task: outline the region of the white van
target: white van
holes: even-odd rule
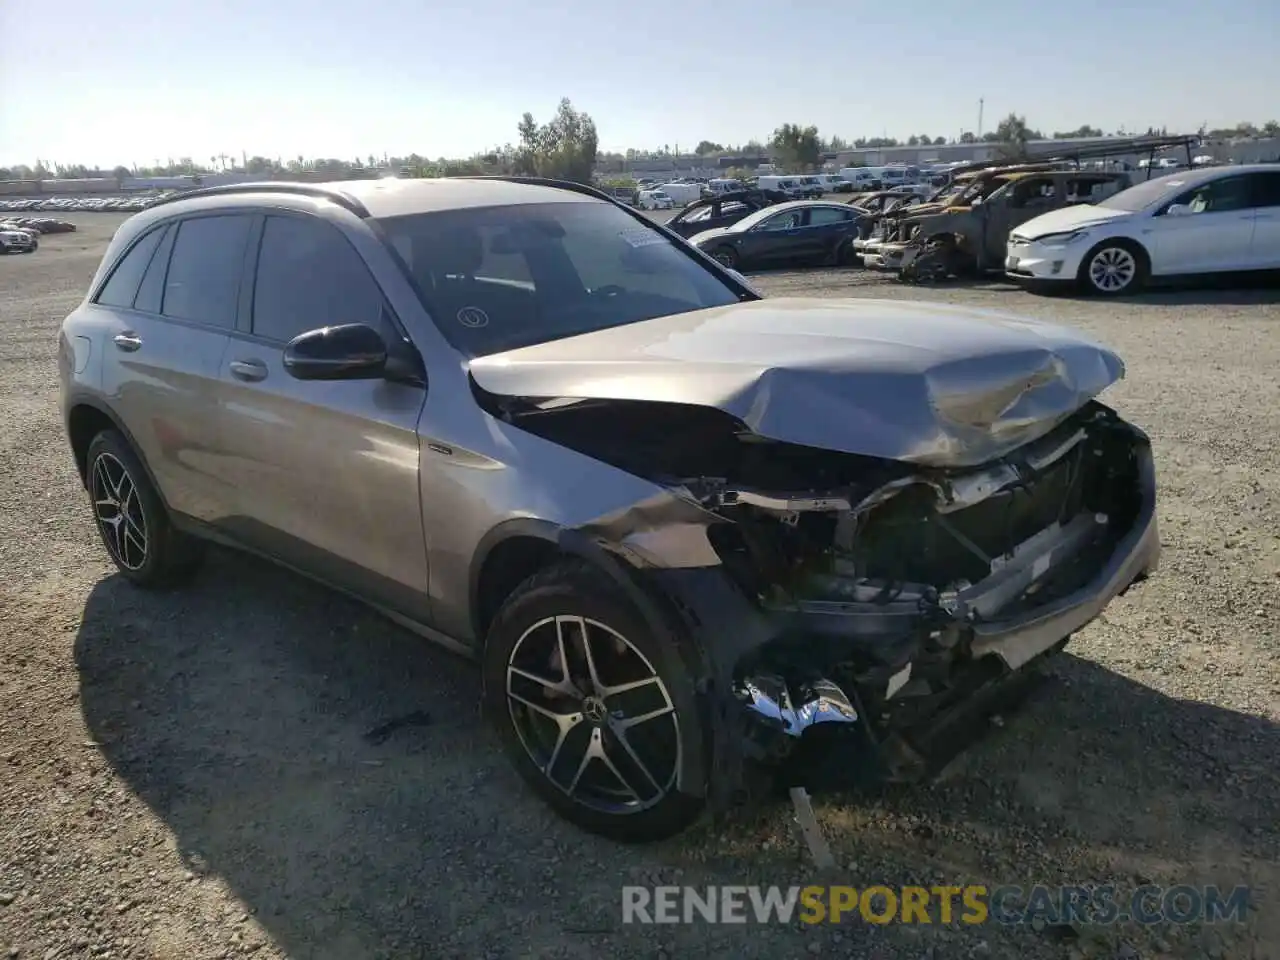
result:
[[[745,189],[744,185],[741,181],[736,179],[716,178],[709,181],[707,186],[711,193],[718,194],[740,191]]]
[[[798,177],[778,176],[762,176],[757,179],[757,189],[779,191],[795,198],[802,197],[804,190]]]
[[[853,185],[854,191],[861,191],[874,189],[879,181],[876,171],[869,167],[846,167],[839,170],[839,176]]]
[[[677,206],[685,206],[700,199],[702,195],[702,185],[697,183],[682,183],[672,182],[661,185],[660,190],[674,201]]]
[[[673,208],[674,204],[673,199],[662,190],[641,190],[638,195],[638,206],[643,210],[668,210]]]

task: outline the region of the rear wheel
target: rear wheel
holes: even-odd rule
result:
[[[584,562],[568,561],[534,575],[510,595],[489,631],[484,656],[485,705],[510,759],[523,779],[560,815],[584,829],[627,843],[664,839],[685,829],[699,814],[705,802],[676,788],[685,738],[701,736],[700,720],[677,654],[666,640],[653,635],[648,625],[609,578]]]
[[[98,434],[90,443],[86,458],[86,481],[96,526],[108,554],[122,575],[141,588],[160,588],[173,586],[188,578],[198,566],[203,555],[203,543],[173,528],[166,508],[137,456],[121,434],[112,429]]]
[[[854,248],[854,241],[851,239],[843,242],[838,248],[836,252],[836,263],[840,266],[861,266],[862,262],[860,257]]]
[[[1087,291],[1105,296],[1114,296],[1137,292],[1145,283],[1148,272],[1147,254],[1136,244],[1122,239],[1104,241],[1096,246],[1083,258],[1077,279]]]

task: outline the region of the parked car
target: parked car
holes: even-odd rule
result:
[[[757,211],[724,228],[713,229],[692,235],[690,242],[728,268],[745,270],[793,264],[852,264],[857,262],[852,245],[857,236],[861,218],[857,210],[846,204],[820,201],[790,201]]]
[[[1274,164],[1206,168],[1178,173],[1143,182],[1095,203],[1070,206],[1025,221],[1012,232],[1007,243],[1005,271],[1015,281],[1045,284],[1074,284],[1097,294],[1115,295],[1137,291],[1155,276],[1280,269],[1280,171]]]
[[[17,227],[7,227],[0,224],[0,254],[21,253],[32,253],[38,248],[38,241],[33,232]]]
[[[924,776],[1002,685],[1019,682],[1157,562],[1153,460],[1147,438],[1095,399],[1124,373],[1116,354],[1064,328],[933,303],[759,298],[738,276],[595,189],[545,180],[454,178],[204,188],[130,218],[115,233],[83,301],[62,323],[57,355],[64,424],[98,535],[123,580],[142,588],[172,587],[195,574],[207,539],[255,552],[363,599],[404,625],[480,662],[486,710],[516,770],[553,809],[584,828],[623,840],[674,835],[706,809],[725,810],[752,769],[787,761],[799,746],[831,752],[817,770],[882,770],[896,779]],[[850,208],[808,203],[797,211]]]
[[[674,199],[661,190],[640,190],[638,196],[639,209],[651,211],[672,209],[674,205]]]
[[[687,238],[704,231],[730,226],[750,214],[773,204],[787,200],[786,195],[771,191],[746,190],[709,197],[690,205],[678,213],[666,224],[667,228]]]

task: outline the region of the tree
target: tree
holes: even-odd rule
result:
[[[697,156],[705,156],[712,154],[724,152],[725,148],[720,144],[707,140],[703,140],[699,142],[694,151]]]
[[[933,139],[933,145],[937,146],[944,145],[948,142],[944,136],[939,136]]]
[[[530,113],[526,112],[517,127],[520,143],[516,149],[515,166],[518,173],[590,183],[598,152],[598,132],[593,120],[588,114],[575,110],[569,98],[562,98],[552,121],[539,126]]]
[[[813,125],[802,128],[798,125],[787,123],[776,129],[772,136],[770,145],[785,165],[797,167],[804,170],[809,170],[818,166],[821,158],[822,147],[817,128]]]
[[[118,165],[112,170],[112,175],[116,181],[117,189],[123,189],[124,180],[131,176],[129,169],[122,165]]]
[[[965,144],[971,144],[975,143],[977,139],[974,133],[970,131],[964,131],[960,137],[960,143]]]
[[[1273,138],[1280,136],[1280,123],[1274,120],[1269,120],[1262,126],[1261,131],[1262,135],[1266,137]]]
[[[1010,112],[998,125],[994,133],[994,142],[1000,143],[999,152],[1001,156],[1007,159],[1020,159],[1025,157],[1027,153],[1027,141],[1032,138],[1031,132],[1026,125],[1025,117]]]

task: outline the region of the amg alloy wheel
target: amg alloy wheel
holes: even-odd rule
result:
[[[629,815],[655,806],[674,788],[680,757],[679,723],[670,696],[653,666],[624,636],[602,623],[574,615],[544,618],[527,629],[512,649],[507,668],[507,699],[512,725],[533,762],[554,785],[576,802],[605,813]]]
[[[95,517],[105,546],[114,562],[124,570],[134,572],[142,568],[148,558],[148,544],[146,522],[134,482],[124,465],[110,452],[102,450],[93,462],[89,481]]]
[[[1082,263],[1080,278],[1090,291],[1106,296],[1113,296],[1135,291],[1141,287],[1145,279],[1145,265],[1143,255],[1129,244],[1119,241],[1106,241],[1088,253]]]
[[[173,528],[165,506],[142,464],[125,438],[113,430],[104,430],[91,441],[85,458],[85,479],[96,525],[107,552],[121,574],[139,587],[154,588],[171,586],[186,578],[198,567],[203,555],[203,544]]]
[[[558,813],[583,828],[621,841],[640,842],[665,838],[683,830],[702,810],[703,799],[681,792],[680,779],[686,742],[701,743],[701,728],[691,684],[670,642],[654,636],[650,626],[609,578],[582,561],[567,561],[532,576],[508,598],[490,628],[484,652],[485,703],[491,720],[496,724],[510,760],[527,783]]]

